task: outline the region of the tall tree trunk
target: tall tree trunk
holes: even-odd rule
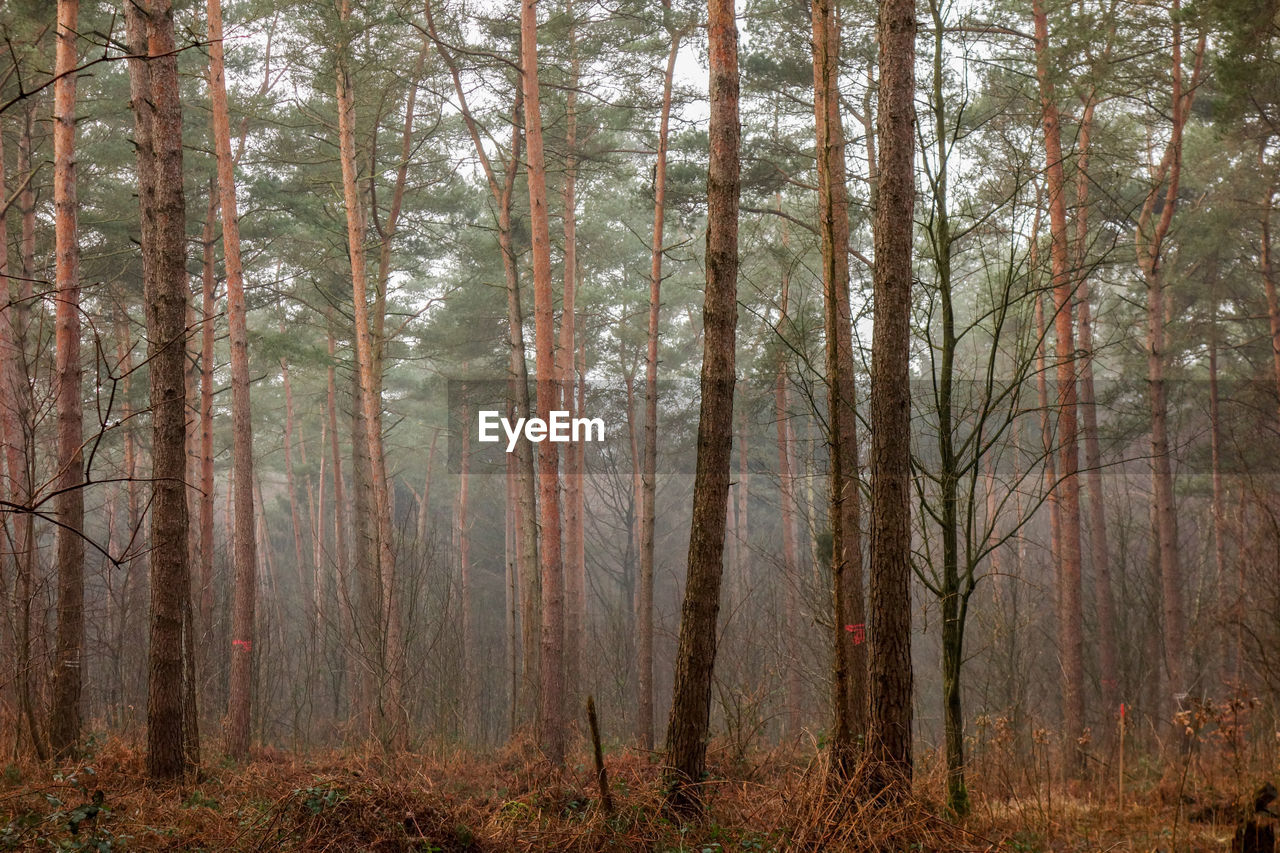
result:
[[[816,145],[819,186],[819,223],[823,260],[824,330],[828,396],[828,453],[830,461],[830,522],[832,537],[832,703],[833,707],[832,768],[839,779],[847,778],[854,766],[854,747],[866,731],[866,645],[855,643],[855,630],[865,622],[863,598],[855,392],[848,262],[849,225],[844,142],[838,83],[840,31],[836,11],[831,0],[814,0],[812,10]]]
[[[202,644],[207,653],[211,636],[213,615],[214,517],[213,378],[215,352],[216,312],[215,227],[219,203],[215,179],[210,179],[209,204],[202,236],[202,306],[200,366],[200,471],[199,534],[201,562],[199,580],[200,597],[199,622],[203,633]]]
[[[75,137],[77,78],[75,69],[79,0],[58,0],[57,14],[54,98],[54,190],[56,277],[56,399],[58,434],[57,516],[56,547],[58,570],[57,630],[49,735],[54,754],[65,759],[76,754],[80,732],[81,660],[84,630],[84,534],[82,382],[80,351],[80,251],[78,242]]]
[[[1077,137],[1076,214],[1076,233],[1074,259],[1079,326],[1080,370],[1080,398],[1087,484],[1089,493],[1089,543],[1091,560],[1095,576],[1095,593],[1098,629],[1099,669],[1104,726],[1104,741],[1110,741],[1112,715],[1117,712],[1119,667],[1116,640],[1116,621],[1112,574],[1107,533],[1105,495],[1103,490],[1102,465],[1093,370],[1094,358],[1088,263],[1089,217],[1089,154],[1096,100],[1092,95],[1085,104]]]
[[[234,527],[232,533],[232,562],[234,566],[230,678],[227,714],[224,725],[226,752],[240,760],[248,756],[251,730],[252,646],[255,636],[257,573],[253,489],[254,471],[247,333],[247,322],[234,169],[230,143],[230,129],[225,80],[221,0],[208,0],[210,55],[210,89],[222,225],[230,348],[232,404],[232,449]]]
[[[657,372],[665,215],[666,183],[670,118],[675,67],[684,30],[678,30],[670,25],[670,0],[663,3],[670,43],[664,75],[657,152],[653,175],[654,209],[651,248],[645,382],[645,400],[640,501],[639,572],[636,608],[637,634],[637,738],[642,748],[652,751],[654,744],[653,677],[653,607],[655,562],[656,476],[658,410]]]
[[[1180,0],[1173,0],[1171,7],[1171,107],[1170,134],[1138,218],[1134,236],[1137,259],[1147,287],[1148,359],[1149,404],[1151,416],[1151,448],[1157,563],[1159,569],[1165,669],[1168,678],[1165,703],[1158,711],[1170,733],[1181,731],[1174,716],[1189,685],[1186,677],[1185,626],[1182,567],[1178,551],[1177,526],[1168,425],[1168,405],[1166,381],[1166,317],[1163,246],[1177,205],[1180,182],[1184,130],[1201,76],[1206,39],[1202,33],[1195,50],[1192,76],[1185,86],[1182,52],[1182,24]]]
[[[544,417],[554,407],[559,394],[554,357],[554,321],[547,194],[538,73],[536,0],[522,0],[521,31],[526,135],[535,300],[535,360],[538,408]],[[542,580],[541,695],[540,745],[552,764],[563,764],[565,751],[564,688],[564,588],[557,446],[544,441],[538,449],[538,494],[541,525],[539,551]]]
[[[672,804],[678,808],[699,807],[699,798],[689,783],[699,780],[705,768],[713,671],[715,659],[732,446],[736,346],[740,151],[738,50],[734,0],[708,0],[709,74],[710,111],[707,226],[700,411],[687,574],[675,668],[672,705],[667,730],[664,775]]]
[[[875,256],[871,403],[871,452],[870,591],[872,622],[869,634],[870,708],[868,744],[872,758],[871,791],[909,791],[912,774],[912,706],[911,613],[910,395],[909,372],[914,184],[914,65],[916,26],[914,0],[880,0],[878,28],[880,78],[877,135],[879,143],[878,195],[873,221]]]
[[[13,405],[4,407],[13,418],[13,423],[5,429],[7,444],[6,454],[11,486],[10,499],[25,506],[32,500],[33,425],[31,419],[32,403],[28,364],[27,333],[35,272],[35,197],[30,180],[34,101],[29,101],[23,117],[23,130],[18,144],[17,172],[25,177],[17,200],[22,220],[20,250],[22,275],[15,295],[13,283],[7,281],[4,296],[14,301],[4,321],[11,330],[13,347],[3,380],[7,385],[6,399]],[[13,587],[16,600],[13,617],[15,621],[14,680],[18,699],[19,727],[26,732],[35,755],[41,762],[48,758],[44,737],[36,717],[32,673],[32,606],[34,599],[34,514],[22,513],[14,520],[14,545],[15,574]]]
[[[658,401],[657,378],[665,210],[667,157],[674,71],[683,31],[672,31],[664,78],[657,153],[654,169],[654,205],[646,350],[645,397],[640,504],[639,571],[636,607],[637,635],[637,738],[642,749],[653,750],[654,741],[653,680],[653,613],[655,554],[657,424]],[[669,2],[663,6],[669,16]]]
[[[931,108],[936,149],[930,176],[932,203],[929,238],[935,268],[942,340],[936,347],[937,372],[935,402],[938,424],[937,434],[939,507],[937,513],[941,549],[940,583],[933,589],[940,600],[942,655],[942,694],[947,808],[954,816],[963,817],[969,813],[970,805],[965,776],[965,749],[962,680],[964,656],[966,594],[961,578],[961,527],[960,482],[963,476],[961,453],[957,451],[955,392],[957,341],[953,287],[953,238],[949,202],[949,154],[951,145],[944,78],[945,17],[938,0],[929,0],[933,29]]]
[[[147,774],[158,779],[179,777],[187,769],[184,690],[184,626],[189,611],[188,510],[185,492],[186,457],[186,318],[189,296],[186,265],[185,201],[183,192],[181,111],[172,7],[168,0],[129,5],[130,52],[146,58],[130,60],[142,223],[143,288],[146,308],[152,440],[151,540],[149,554],[151,593],[147,755]]]
[[[564,278],[563,303],[560,327],[559,370],[563,396],[560,405],[573,418],[575,410],[574,389],[577,262],[576,258],[577,98],[580,65],[572,0],[566,0],[565,14],[568,19],[568,42],[570,70],[566,96],[565,157],[563,196]],[[567,710],[577,708],[581,687],[584,628],[586,616],[586,588],[585,565],[577,560],[584,525],[579,506],[583,487],[581,467],[576,447],[571,444],[565,447],[564,482],[565,662],[565,701]]]
[[[1061,679],[1064,713],[1063,748],[1073,775],[1083,769],[1083,754],[1077,746],[1084,729],[1084,684],[1080,509],[1077,430],[1077,389],[1075,375],[1074,310],[1073,300],[1076,281],[1070,268],[1070,240],[1067,229],[1066,189],[1058,107],[1054,83],[1050,75],[1047,14],[1042,0],[1033,0],[1036,62],[1046,160],[1046,184],[1050,226],[1050,252],[1056,343],[1058,482],[1055,489],[1060,510],[1059,571],[1059,642],[1062,665]]]
[[[365,242],[366,231],[363,201],[358,190],[355,142],[355,116],[348,55],[349,43],[339,48],[336,97],[338,106],[340,154],[353,292],[359,404],[365,425],[365,452],[371,471],[373,522],[375,527],[378,576],[381,581],[382,680],[379,703],[383,718],[379,737],[387,748],[402,750],[407,743],[407,726],[402,699],[403,652],[399,628],[398,602],[394,594],[396,571],[390,503],[381,431],[380,379],[378,372],[368,300]],[[350,0],[341,0],[339,7],[341,24],[345,25],[350,17]]]
[[[779,485],[783,559],[785,647],[786,661],[785,722],[787,735],[794,737],[801,730],[801,670],[798,660],[801,648],[798,635],[800,630],[799,593],[800,576],[796,538],[795,462],[792,449],[794,438],[792,433],[789,396],[787,388],[789,368],[785,348],[780,347],[774,385],[775,420],[777,432]],[[781,279],[778,329],[779,335],[788,336],[791,330],[789,311],[790,291],[790,268],[784,265]],[[789,235],[783,219],[781,242],[784,252],[789,248]],[[778,210],[782,210],[780,192],[777,197]]]
[[[1212,494],[1211,499],[1215,584],[1225,598],[1230,587],[1225,576],[1225,549],[1226,529],[1225,489],[1221,463],[1221,433],[1219,375],[1219,321],[1217,307],[1219,298],[1216,260],[1209,296],[1211,307],[1208,348],[1209,362],[1209,408]],[[1230,689],[1240,689],[1241,664],[1238,644],[1234,644],[1224,655]],[[1232,620],[1232,608],[1223,608],[1221,612],[1229,625]]]

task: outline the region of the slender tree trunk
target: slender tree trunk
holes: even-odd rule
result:
[[[1089,503],[1089,547],[1095,578],[1095,593],[1098,627],[1099,669],[1104,727],[1103,742],[1110,742],[1113,728],[1110,722],[1117,711],[1119,666],[1116,636],[1116,621],[1112,574],[1107,534],[1106,513],[1093,367],[1094,359],[1088,264],[1089,216],[1089,153],[1096,99],[1091,96],[1085,104],[1077,139],[1075,274],[1077,278],[1076,297],[1078,301],[1080,364],[1080,403]]]
[[[577,96],[580,63],[577,50],[577,39],[572,0],[566,0],[565,14],[568,19],[568,42],[570,71],[566,95],[565,142],[566,149],[563,194],[564,277],[563,306],[560,325],[559,370],[563,396],[560,405],[573,418],[575,410],[574,388],[577,262],[576,258]],[[564,481],[565,663],[565,701],[567,710],[577,708],[581,688],[586,599],[585,564],[578,562],[579,542],[583,534],[583,521],[579,506],[583,486],[581,465],[575,448],[572,444],[565,447]]]
[[[213,623],[214,507],[213,393],[216,321],[215,227],[219,204],[216,181],[211,179],[209,189],[210,197],[202,239],[202,306],[200,372],[200,487],[199,518],[201,550],[199,623],[203,632],[202,645],[207,656]]]
[[[785,348],[779,348],[774,387],[775,418],[777,433],[780,507],[782,531],[784,602],[786,688],[785,715],[787,735],[794,737],[801,730],[801,669],[799,665],[801,646],[798,635],[800,630],[799,595],[800,574],[796,541],[796,518],[793,445],[789,396],[787,389],[788,377],[788,362]],[[792,329],[789,311],[790,287],[790,269],[784,265],[781,279],[778,333],[788,337]],[[789,246],[789,235],[783,219],[781,243],[785,253]],[[781,210],[781,197],[779,193],[777,206]]]
[[[1219,321],[1217,307],[1220,297],[1217,286],[1218,278],[1215,260],[1215,268],[1209,295],[1212,307],[1209,328],[1209,404],[1212,493],[1211,506],[1213,531],[1214,575],[1216,587],[1225,594],[1230,587],[1225,576],[1225,550],[1226,528],[1225,489],[1221,465],[1221,437],[1219,374]],[[1237,648],[1234,644],[1224,655],[1230,688],[1236,689],[1240,688],[1241,664]],[[1223,608],[1223,614],[1229,622],[1233,615],[1228,608]]]
[[[554,357],[554,334],[549,225],[538,72],[536,0],[522,0],[521,25],[524,97],[526,114],[527,174],[530,202],[535,300],[535,335],[538,408],[544,415],[554,407],[559,394]],[[565,751],[564,688],[564,569],[562,556],[558,453],[555,445],[544,441],[538,449],[538,494],[541,525],[539,551],[542,580],[541,692],[540,746],[554,765],[563,765]]]
[[[4,444],[0,462],[4,467],[3,497],[15,507],[24,505],[27,499],[20,483],[25,463],[22,452],[24,429],[17,416],[25,378],[21,372],[22,359],[19,355],[8,254],[7,211],[0,214],[0,272],[0,295],[10,303],[5,317],[0,317],[0,435]],[[24,675],[20,671],[25,665],[25,651],[19,649],[20,630],[12,630],[0,637],[0,649],[9,667],[5,674],[9,680],[7,691],[12,689],[12,707],[5,706],[8,696],[0,701],[5,719],[13,720],[9,754],[17,756],[21,749]],[[14,512],[3,519],[0,529],[5,544],[12,548],[14,569],[12,577],[7,576],[5,564],[0,563],[0,594],[8,608],[8,627],[18,627],[25,604],[19,596],[22,554],[17,546],[24,514]],[[9,193],[3,148],[3,138],[0,132],[0,198],[7,198]]]
[[[962,462],[957,449],[954,401],[957,341],[953,287],[953,236],[949,203],[949,159],[950,143],[944,77],[945,20],[943,11],[937,0],[929,0],[933,31],[931,108],[936,149],[930,177],[932,202],[929,238],[935,266],[942,340],[937,347],[936,409],[938,420],[937,440],[940,505],[937,512],[941,545],[940,584],[935,588],[940,600],[942,653],[942,694],[947,808],[955,817],[967,816],[970,806],[965,775],[965,748],[962,684],[967,596],[961,578],[961,510],[959,494]]]
[[[80,734],[81,658],[84,636],[84,534],[82,379],[80,352],[80,255],[78,239],[75,140],[75,120],[77,91],[76,58],[79,0],[58,0],[54,96],[54,188],[56,276],[56,399],[58,434],[57,516],[56,547],[58,570],[57,631],[49,734],[54,754],[64,759],[76,754]]]
[[[299,584],[298,591],[299,596],[305,592],[304,554],[302,528],[299,512],[293,462],[293,446],[295,422],[295,411],[291,379],[287,359],[282,356],[279,360],[285,401],[285,420],[283,438],[283,446],[286,480],[286,486],[295,552],[295,567]],[[281,329],[282,335],[288,332],[282,324]]]
[[[1054,308],[1056,350],[1058,483],[1055,490],[1060,508],[1059,573],[1060,591],[1059,642],[1062,665],[1061,680],[1064,712],[1063,755],[1072,755],[1069,765],[1072,775],[1083,770],[1083,755],[1077,744],[1084,731],[1084,685],[1080,510],[1077,428],[1077,388],[1075,374],[1074,311],[1073,303],[1076,280],[1070,268],[1070,250],[1066,210],[1066,190],[1058,107],[1054,84],[1050,75],[1047,15],[1042,0],[1034,0],[1037,75],[1046,158],[1046,182],[1050,227],[1050,254]]]
[[[13,404],[4,409],[13,419],[12,425],[6,427],[7,448],[6,453],[11,486],[10,499],[25,506],[31,502],[33,446],[32,404],[28,365],[27,332],[35,271],[34,249],[35,198],[30,179],[34,102],[28,102],[18,147],[17,170],[25,182],[17,200],[22,220],[20,249],[22,277],[16,288],[6,280],[5,297],[15,300],[3,322],[11,329],[13,347],[3,380],[8,386],[5,397]],[[21,743],[21,730],[25,730],[37,759],[43,762],[48,758],[45,741],[36,717],[32,679],[32,607],[35,586],[34,571],[34,514],[22,512],[14,521],[14,594],[15,646],[14,677],[19,717],[18,743]]]
[[[221,0],[208,0],[210,67],[210,90],[222,225],[229,330],[232,403],[232,450],[234,527],[232,533],[233,596],[228,709],[224,727],[226,753],[240,760],[249,754],[250,730],[257,577],[253,491],[254,471],[247,332],[247,322],[234,169],[230,144],[230,129],[225,78]]]
[[[513,419],[532,415],[523,325],[524,321],[520,292],[518,258],[513,244],[512,225],[512,202],[521,154],[521,120],[524,98],[524,85],[516,85],[512,110],[510,156],[501,185],[489,158],[477,124],[469,109],[466,94],[457,65],[435,32],[430,1],[426,6],[428,28],[442,59],[450,71],[461,113],[484,173],[497,210],[499,243],[502,255],[507,296],[510,351],[508,387]],[[522,432],[515,447],[517,488],[516,529],[517,572],[521,584],[522,680],[519,716],[524,719],[536,720],[540,693],[541,589],[538,554],[536,492],[537,487],[532,446]]]
[[[1260,221],[1260,263],[1266,300],[1271,342],[1273,375],[1277,391],[1277,397],[1280,401],[1280,296],[1278,296],[1271,253],[1270,224],[1275,186],[1269,183]],[[1259,165],[1261,169],[1264,165],[1265,155],[1263,145],[1259,152]]]
[[[749,467],[750,463],[747,417],[744,411],[739,411],[738,436],[739,440],[738,457],[739,464],[738,479],[735,490],[737,503],[735,515],[734,536],[737,542],[737,561],[735,565],[735,580],[736,594],[740,602],[749,588],[749,579],[748,575],[750,559],[749,534],[750,475]]]
[[[654,744],[653,676],[653,609],[655,564],[656,474],[658,411],[657,373],[665,213],[667,158],[674,72],[683,31],[669,30],[671,42],[664,76],[657,154],[654,170],[654,211],[651,250],[645,383],[645,400],[640,501],[639,572],[636,608],[637,634],[637,738],[642,748],[652,751]],[[663,7],[669,16],[669,2]]]
[[[148,775],[158,779],[180,777],[188,767],[184,689],[185,663],[184,622],[189,630],[190,590],[188,541],[189,524],[185,485],[186,463],[186,319],[189,303],[186,263],[185,204],[182,167],[182,121],[172,7],[167,0],[129,6],[130,52],[147,58],[130,60],[139,170],[139,194],[142,219],[142,247],[152,422],[151,542],[149,553],[151,592],[147,757]]]
[[[378,575],[381,581],[381,607],[383,694],[379,703],[384,718],[380,737],[388,748],[399,751],[407,744],[407,727],[402,700],[403,652],[399,630],[398,602],[394,593],[396,571],[390,503],[382,441],[380,387],[367,292],[364,206],[358,190],[355,142],[355,115],[347,53],[349,45],[340,47],[337,74],[337,95],[339,126],[339,142],[353,292],[359,401],[365,425],[365,448],[371,472],[374,523],[376,530]],[[340,0],[340,20],[344,25],[350,17],[350,0]]]
[[[542,591],[538,552],[536,486],[532,445],[522,433],[515,448],[517,501],[515,521],[517,568],[521,586],[521,627],[522,661],[521,718],[536,722],[540,709],[541,681]],[[523,89],[518,86],[513,109],[511,157],[497,201],[499,212],[499,241],[503,259],[506,286],[510,342],[509,389],[513,418],[532,416],[525,346],[518,264],[512,237],[512,206],[521,148],[520,120]]]
[[[518,726],[520,679],[519,590],[517,536],[517,509],[516,460],[513,454],[508,454],[506,461],[506,483],[504,523],[504,556],[506,607],[504,613],[506,624],[509,681],[509,737],[514,737]]]
[[[701,801],[689,783],[698,781],[704,771],[715,655],[732,446],[737,309],[736,298],[740,180],[739,71],[734,0],[708,0],[710,126],[709,130],[708,207],[700,410],[687,576],[676,659],[672,705],[667,729],[664,777],[673,807],[698,808]]]
[[[873,620],[869,634],[870,710],[868,745],[873,760],[870,790],[909,791],[912,774],[912,711],[911,608],[910,395],[909,372],[914,186],[914,65],[916,26],[914,0],[880,0],[878,28],[880,80],[877,134],[879,143],[878,194],[873,223],[875,253],[871,404],[871,450],[870,595]]]
[[[866,645],[855,643],[856,631],[864,622],[856,418],[855,381],[852,350],[848,258],[849,228],[843,129],[838,86],[840,32],[834,4],[829,0],[814,0],[812,7],[816,144],[819,181],[819,222],[823,259],[824,328],[828,395],[828,453],[830,461],[830,523],[832,535],[833,666],[832,675],[833,696],[832,767],[838,779],[847,778],[853,768],[856,742],[866,733]]]
[[[1186,677],[1184,583],[1179,553],[1168,422],[1168,406],[1166,380],[1166,314],[1163,265],[1164,244],[1177,204],[1180,181],[1184,129],[1201,76],[1206,39],[1202,34],[1195,50],[1192,76],[1185,88],[1182,52],[1182,24],[1179,0],[1171,4],[1171,132],[1138,218],[1135,237],[1137,259],[1147,285],[1148,361],[1149,402],[1151,417],[1151,448],[1157,563],[1159,569],[1165,665],[1168,681],[1167,698],[1158,712],[1172,734],[1182,730],[1173,718],[1189,685]]]
[[[476,635],[473,599],[473,585],[470,552],[471,543],[469,509],[470,474],[471,460],[470,429],[471,417],[468,409],[464,408],[462,422],[467,427],[462,430],[457,512],[457,526],[462,605],[462,637],[463,703],[464,739],[473,742],[482,733],[478,718],[478,695],[477,684],[481,675],[476,668]]]

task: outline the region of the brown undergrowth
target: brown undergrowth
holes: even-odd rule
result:
[[[393,757],[347,752],[299,757],[275,750],[259,750],[247,765],[211,762],[182,784],[155,786],[146,783],[140,751],[118,740],[109,740],[91,759],[73,767],[9,766],[0,780],[0,850],[189,851],[485,851],[649,851],[703,853],[739,851],[1171,851],[1226,850],[1237,818],[1231,801],[1219,808],[1220,794],[1208,790],[1198,797],[1169,772],[1119,801],[1098,781],[1055,785],[1029,778],[1018,793],[987,784],[975,767],[973,813],[963,820],[948,819],[939,799],[943,781],[931,756],[922,761],[913,800],[889,806],[870,805],[827,784],[824,763],[774,751],[713,768],[713,777],[701,784],[707,811],[699,820],[684,821],[663,810],[658,770],[649,756],[622,749],[607,756],[615,807],[609,815],[600,808],[586,750],[575,753],[565,771],[553,771],[527,743],[484,757],[461,752]]]

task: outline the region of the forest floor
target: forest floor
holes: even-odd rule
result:
[[[773,752],[712,768],[716,777],[705,785],[707,813],[697,821],[683,822],[663,813],[657,767],[644,755],[624,750],[606,756],[614,807],[608,815],[600,808],[595,778],[585,752],[563,772],[554,772],[529,748],[514,748],[483,758],[460,752],[445,757],[408,755],[385,761],[343,752],[305,758],[263,749],[248,764],[215,763],[184,784],[153,786],[146,782],[140,750],[111,739],[87,763],[57,771],[48,766],[7,766],[0,781],[0,850],[189,851],[487,851],[689,851],[693,853],[800,850],[811,851],[1228,851],[1239,817],[1219,788],[1195,791],[1186,773],[1173,772],[1127,792],[1122,805],[1103,782],[1036,786],[1016,795],[986,793],[976,780],[972,812],[963,822],[943,817],[940,775],[923,771],[916,782],[917,800],[894,807],[872,807],[828,794],[818,762],[804,764]]]

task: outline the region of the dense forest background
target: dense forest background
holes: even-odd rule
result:
[[[1174,839],[1188,783],[1236,799],[1276,768],[1280,647],[1280,310],[1270,232],[1280,173],[1280,13],[1272,2],[744,0],[743,4],[582,0],[519,5],[442,0],[9,2],[0,7],[0,270],[9,296],[0,317],[0,757],[16,785],[30,769],[136,747],[153,779],[267,755],[532,756],[552,767],[589,763],[588,696],[610,760],[663,767],[668,794],[706,774],[754,780],[803,771],[815,754],[858,795],[864,765],[887,765],[955,820],[974,810],[971,787],[996,802],[1065,784],[1082,797],[1177,785]],[[514,417],[561,409],[605,422],[604,442],[480,444],[475,425],[483,408]]]

